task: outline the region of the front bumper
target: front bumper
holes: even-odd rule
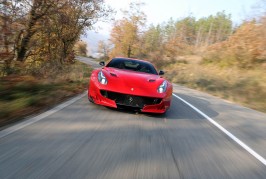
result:
[[[88,98],[95,103],[101,105],[114,108],[131,108],[142,112],[155,113],[165,113],[168,108],[170,107],[171,97],[166,98],[162,98],[150,97],[133,95],[114,92],[109,91],[102,89],[97,88],[96,84],[91,83],[88,92]]]

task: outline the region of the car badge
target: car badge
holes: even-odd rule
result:
[[[133,100],[133,98],[131,96],[129,99],[130,104]]]
[[[131,91],[134,91],[134,88],[131,88]]]

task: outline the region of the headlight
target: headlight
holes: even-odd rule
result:
[[[159,92],[157,93],[162,93],[166,91],[167,86],[167,82],[166,81],[162,81],[164,82],[159,86],[157,90]]]
[[[98,81],[102,84],[106,85],[107,84],[107,80],[102,71],[101,70],[98,74]]]

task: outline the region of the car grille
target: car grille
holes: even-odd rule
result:
[[[162,100],[163,99],[157,98],[147,97],[131,95],[119,93],[107,91],[105,90],[100,90],[101,94],[107,98],[115,101],[117,105],[122,106],[128,106],[142,109],[145,105],[150,105],[159,104]]]

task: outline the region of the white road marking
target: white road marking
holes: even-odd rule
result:
[[[174,96],[186,104],[197,112],[205,118],[219,129],[223,132],[229,137],[243,148],[252,155],[263,164],[266,166],[266,159],[265,159],[260,155],[252,149],[239,139],[223,127],[215,121],[200,110],[191,104],[180,97],[173,93],[173,97]]]
[[[5,129],[1,131],[0,132],[0,139],[10,134],[19,130],[36,122],[41,120],[50,115],[55,113],[68,106],[85,96],[87,93],[88,92],[84,92],[76,97],[61,104],[39,115],[31,118],[23,122],[19,123],[15,125]]]

